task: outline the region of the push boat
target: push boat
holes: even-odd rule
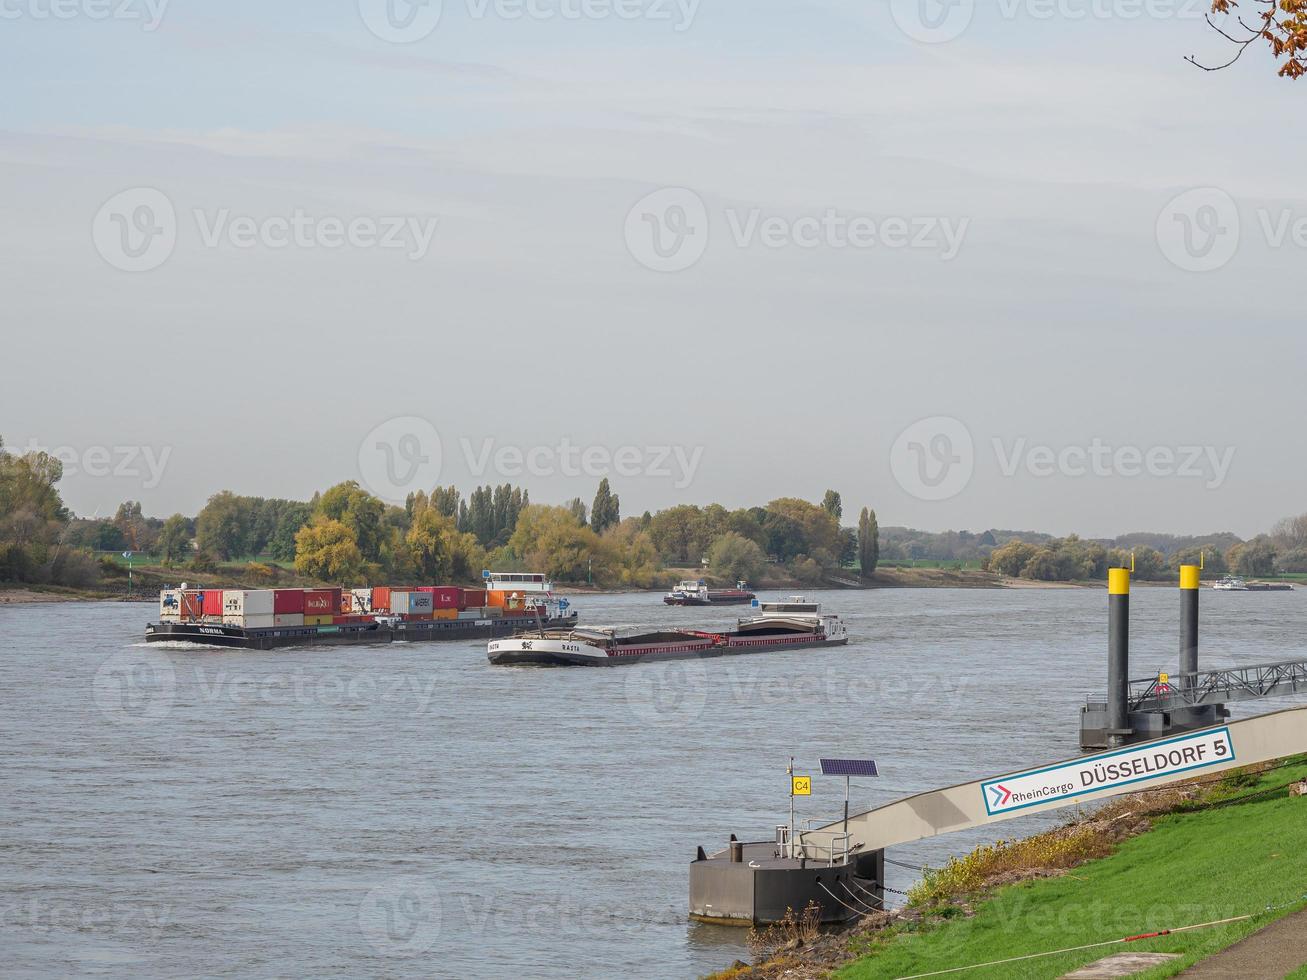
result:
[[[528,629],[566,629],[575,627],[579,618],[566,599],[553,595],[553,584],[537,573],[483,573],[485,588],[473,594],[501,598],[504,604],[445,609],[443,617],[433,610],[430,599],[413,598],[425,593],[457,592],[461,596],[469,590],[448,588],[329,590],[189,590],[184,586],[161,593],[159,622],[146,625],[146,642],[178,642],[247,649],[270,649],[282,647],[482,639],[511,636]],[[335,596],[334,614],[317,616],[298,614],[248,614],[264,598],[271,610],[282,595],[299,591],[312,596]],[[401,594],[407,596],[404,613],[392,610]],[[218,595],[216,607],[204,605],[205,593]],[[385,591],[384,610],[376,598]],[[240,595],[239,606],[232,597]]]
[[[756,595],[750,591],[745,581],[739,581],[734,589],[713,590],[702,580],[684,580],[663,598],[663,602],[668,605],[679,606],[698,606],[744,604],[751,603],[756,599]]]
[[[1218,591],[1250,591],[1249,587],[1244,579],[1232,576],[1226,576],[1221,579],[1212,585],[1212,589]]]
[[[1218,591],[1259,592],[1277,592],[1296,591],[1291,583],[1248,582],[1241,578],[1232,576],[1227,576],[1212,585],[1212,589]]]
[[[725,656],[845,645],[848,641],[847,629],[838,616],[823,614],[821,604],[797,597],[775,602],[754,602],[759,614],[738,620],[736,630],[724,633],[687,630],[643,632],[633,628],[606,627],[543,628],[488,642],[487,655],[492,664],[504,666],[613,666],[642,662]]]

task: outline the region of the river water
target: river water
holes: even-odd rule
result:
[[[823,755],[876,758],[882,778],[854,782],[854,810],[917,791],[1075,755],[1078,704],[1105,686],[1106,595],[1096,590],[904,591],[823,594],[828,609],[848,619],[852,641],[846,648],[606,670],[526,670],[489,667],[482,642],[261,651],[145,647],[139,640],[151,607],[102,603],[0,607],[3,779],[0,803],[0,972],[5,976],[177,976],[694,977],[747,957],[744,931],[687,922],[687,868],[697,845],[719,849],[730,834],[765,840],[788,818],[788,758],[809,774]],[[1203,594],[1202,656],[1205,667],[1307,656],[1307,590],[1289,594]],[[1132,676],[1176,665],[1178,600],[1175,589],[1136,589],[1133,599]],[[738,611],[669,609],[654,595],[577,597],[573,603],[588,623],[726,626]],[[1023,834],[1054,821],[1044,816],[897,848],[890,857],[915,865],[937,863],[986,839]],[[842,807],[843,780],[817,777],[799,817],[834,817]],[[888,884],[906,890],[915,873],[891,867]],[[1236,718],[1280,705],[1236,706]]]

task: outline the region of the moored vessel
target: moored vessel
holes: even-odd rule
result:
[[[735,655],[845,645],[848,641],[847,629],[837,615],[823,614],[821,604],[796,596],[784,601],[756,603],[757,615],[739,619],[735,630],[728,632],[685,630],[642,631],[631,627],[597,627],[543,628],[488,642],[487,655],[492,664],[504,666],[613,666],[642,662]]]

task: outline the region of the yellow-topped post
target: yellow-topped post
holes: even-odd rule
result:
[[[1131,575],[1130,569],[1113,568],[1108,570],[1109,616],[1108,681],[1108,706],[1107,733],[1110,745],[1120,745],[1131,732],[1128,709],[1129,648],[1129,602]]]
[[[1179,570],[1180,576],[1181,615],[1179,659],[1181,677],[1179,687],[1192,688],[1198,668],[1200,569],[1198,565],[1182,565]]]

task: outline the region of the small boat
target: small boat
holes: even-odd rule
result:
[[[846,645],[848,641],[847,629],[837,616],[823,614],[820,603],[808,601],[800,596],[777,602],[754,602],[759,614],[738,620],[736,630],[724,633],[686,630],[642,631],[629,627],[584,627],[523,632],[509,638],[488,642],[487,655],[492,664],[506,666],[612,666],[639,662],[738,655],[774,651]]]
[[[1218,591],[1250,591],[1249,587],[1243,578],[1232,576],[1225,576],[1212,585],[1212,589]]]
[[[756,595],[748,589],[747,582],[740,580],[734,589],[713,590],[702,580],[686,580],[679,583],[663,600],[665,604],[677,606],[698,606],[744,604],[751,603],[756,599]]]

